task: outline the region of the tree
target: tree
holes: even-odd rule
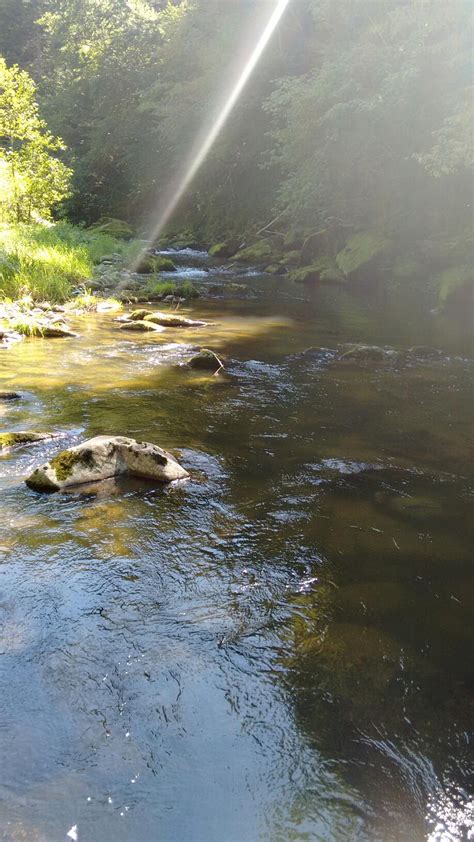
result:
[[[55,205],[68,195],[71,170],[54,155],[63,149],[62,141],[49,132],[45,122],[40,118],[38,106],[35,99],[36,86],[29,74],[15,65],[8,67],[4,59],[0,56],[0,176],[2,183],[2,195],[0,199],[0,218],[22,222],[29,222],[34,218],[49,218]]]

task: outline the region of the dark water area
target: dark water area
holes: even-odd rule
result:
[[[433,314],[405,296],[363,298],[343,288],[312,290],[291,286],[283,279],[218,267],[202,255],[186,252],[178,256],[181,276],[198,284],[220,283],[222,295],[185,304],[182,311],[213,322],[205,328],[125,335],[108,315],[77,318],[78,340],[20,342],[0,357],[1,388],[21,390],[23,400],[2,405],[3,429],[52,429],[66,433],[64,440],[9,451],[0,461],[0,758],[0,840],[65,840],[72,827],[83,842],[162,840],[241,842],[248,840],[455,840],[472,838],[473,804],[468,795],[469,730],[472,719],[472,506],[474,483],[472,435],[472,339],[467,325]],[[41,496],[22,483],[32,468],[63,447],[101,433],[127,435],[172,449],[192,475],[188,483],[164,488],[132,481],[108,482],[95,489]],[[181,365],[195,346],[211,347],[226,358],[226,374],[214,378]],[[352,342],[402,349],[429,345],[409,354],[365,361],[340,358]]]

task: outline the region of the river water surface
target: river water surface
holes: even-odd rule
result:
[[[469,658],[472,521],[472,351],[466,329],[441,317],[425,314],[412,303],[357,298],[344,289],[305,290],[271,277],[222,270],[200,254],[181,253],[181,274],[197,283],[221,282],[223,296],[198,299],[182,311],[212,321],[209,327],[142,335],[121,331],[110,315],[78,318],[79,339],[22,341],[0,356],[1,387],[21,390],[23,400],[2,406],[3,429],[50,429],[67,434],[62,441],[15,449],[0,458],[0,663],[2,690],[0,713],[0,840],[64,841],[69,831],[83,842],[215,842],[310,840],[454,840],[472,838],[472,804],[467,793],[468,733],[473,687]],[[124,434],[172,449],[192,475],[188,484],[163,488],[136,482],[110,482],[82,493],[42,495],[27,489],[23,477],[54,452],[97,434]],[[401,360],[346,363],[339,358],[349,341],[406,348],[430,345]],[[194,346],[211,346],[226,359],[227,374],[212,378],[181,366]],[[228,282],[248,285],[226,292]]]

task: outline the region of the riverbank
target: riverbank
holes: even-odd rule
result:
[[[389,238],[374,231],[348,231],[335,222],[318,231],[263,232],[259,238],[243,236],[212,244],[202,242],[188,232],[161,236],[158,243],[152,245],[136,237],[131,227],[124,221],[104,216],[90,228],[84,228],[64,223],[52,225],[0,225],[0,294],[3,300],[24,302],[21,309],[25,310],[27,300],[58,305],[83,297],[82,306],[93,306],[92,296],[134,303],[163,299],[169,295],[186,299],[196,297],[198,289],[185,279],[171,274],[177,268],[173,260],[173,253],[187,248],[208,251],[210,257],[231,268],[234,264],[255,268],[262,273],[280,278],[282,283],[312,286],[341,285],[369,296],[382,289],[397,296],[412,296],[414,289],[425,302],[426,308],[462,316],[473,304],[473,275],[469,259],[471,244],[461,236],[458,243],[418,243],[408,254]]]

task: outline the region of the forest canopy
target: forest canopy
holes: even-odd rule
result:
[[[278,214],[278,231],[312,232],[339,225],[338,250],[350,234],[365,233],[387,244],[396,243],[407,257],[396,271],[412,276],[435,255],[442,268],[465,266],[470,259],[472,171],[471,3],[460,0],[376,0],[291,0],[271,43],[213,149],[173,219],[173,227],[209,243],[230,236],[251,236]],[[3,74],[18,65],[17,79],[30,78],[48,131],[42,123],[31,149],[57,182],[56,194],[49,198],[60,215],[89,224],[105,214],[122,218],[146,229],[161,194],[181,166],[196,137],[210,121],[243,60],[254,33],[273,3],[259,0],[11,0],[4,0],[0,10],[0,54],[4,55]],[[70,197],[58,204],[68,191],[69,167],[73,173]],[[58,156],[61,137],[66,147]]]

